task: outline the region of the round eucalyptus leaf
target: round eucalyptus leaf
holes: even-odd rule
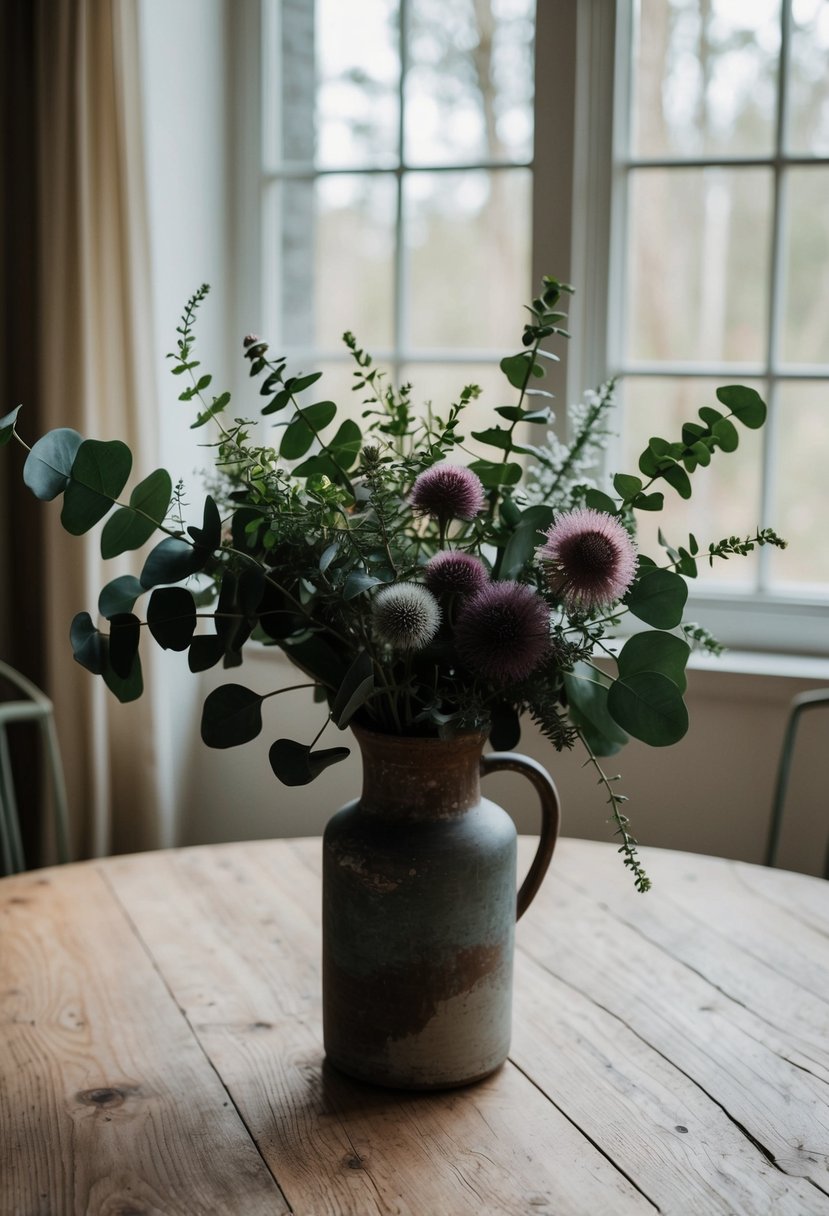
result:
[[[767,408],[765,403],[756,390],[742,385],[720,386],[716,391],[716,395],[719,401],[728,408],[739,421],[749,429],[758,429],[763,426],[766,418]]]
[[[147,607],[147,624],[154,639],[162,648],[180,651],[188,649],[196,627],[196,606],[191,592],[185,588],[175,587],[161,587],[153,591]]]
[[[65,530],[74,535],[82,535],[107,514],[124,488],[132,467],[132,454],[127,445],[118,440],[110,441],[86,440],[78,448],[65,491],[61,522]]]
[[[124,552],[138,548],[145,543],[164,519],[172,496],[172,483],[169,473],[164,469],[158,469],[136,486],[131,495],[129,506],[118,509],[104,526],[101,537],[101,555],[105,560]]]
[[[99,675],[103,673],[106,660],[106,642],[93,622],[88,612],[81,612],[74,617],[70,627],[70,640],[74,659],[82,666],[94,674]]]
[[[49,432],[34,444],[24,464],[23,477],[25,483],[38,499],[51,501],[66,489],[75,457],[83,442],[82,436],[71,428],[59,428]]]
[[[140,643],[140,622],[133,613],[116,613],[110,620],[109,651],[109,660],[112,670],[118,678],[125,681],[129,678]]]
[[[201,569],[205,559],[204,552],[180,538],[166,537],[152,550],[145,561],[140,577],[141,585],[146,591],[160,584],[176,583]]]
[[[636,738],[654,747],[669,746],[679,741],[688,730],[688,714],[679,688],[666,676],[656,672],[638,672],[626,677],[620,677],[609,688],[607,701],[608,709],[613,718],[623,729]]]
[[[572,673],[565,673],[564,680],[571,720],[582,733],[593,751],[599,756],[611,756],[620,750],[628,741],[628,736],[608,710],[609,678],[583,663],[577,663]]]
[[[617,659],[619,675],[624,678],[645,671],[658,672],[666,676],[684,693],[687,683],[685,671],[691,647],[679,636],[661,631],[644,631],[631,636],[625,643]]]
[[[215,634],[193,636],[188,653],[188,664],[190,671],[195,673],[207,670],[215,665],[224,657],[225,649],[222,639]]]
[[[98,611],[101,616],[108,619],[119,613],[127,613],[131,612],[137,599],[145,591],[140,582],[134,575],[122,575],[106,584],[100,593],[98,601]]]
[[[14,434],[17,417],[23,406],[18,405],[15,409],[0,419],[0,446],[4,446],[10,442]]]
[[[631,612],[639,619],[657,629],[672,629],[680,624],[688,593],[687,585],[682,577],[670,571],[656,568],[646,570],[634,585],[627,597],[626,602]]]
[[[340,469],[347,470],[351,468],[359,455],[362,444],[362,433],[358,424],[353,419],[347,419],[340,425],[332,440],[326,445]]]
[[[110,661],[106,662],[103,672],[103,677],[107,686],[121,703],[126,703],[139,699],[143,692],[143,679],[140,656],[136,650],[129,673],[124,677],[118,674],[114,669]]]
[[[336,404],[327,400],[312,405],[298,411],[287,427],[280,446],[280,454],[284,459],[293,460],[305,455],[319,432],[332,421],[336,413]]]
[[[236,746],[248,742],[258,736],[262,727],[261,704],[264,697],[238,684],[226,684],[212,691],[205,700],[201,721],[201,738],[207,746],[220,749]]]

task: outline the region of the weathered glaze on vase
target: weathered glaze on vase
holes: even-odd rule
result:
[[[478,735],[463,735],[450,740],[395,737],[354,730],[363,754],[363,794],[333,817],[324,835],[323,904],[323,979],[325,1047],[330,1062],[354,1077],[393,1087],[434,1088],[461,1085],[488,1075],[504,1062],[510,1043],[513,945],[516,914],[516,831],[509,815],[480,794],[480,769],[533,767],[533,782],[549,781],[542,769],[515,756],[481,758],[483,739]],[[546,855],[536,866],[534,892],[549,861],[557,827],[545,813]]]

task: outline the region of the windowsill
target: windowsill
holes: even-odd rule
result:
[[[687,666],[692,670],[707,671],[721,674],[801,679],[829,685],[829,658],[809,655],[800,655],[741,650],[729,650],[719,658],[700,651],[691,655]]]

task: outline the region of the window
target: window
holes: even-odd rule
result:
[[[346,328],[400,381],[413,381],[416,401],[449,402],[470,381],[503,392],[497,360],[516,343],[531,282],[531,191],[534,0],[469,0],[451,6],[440,0],[361,0],[359,7],[336,0],[264,0],[264,29],[262,210],[263,326],[294,364],[312,361],[323,370],[325,390],[342,401],[349,400],[353,366],[341,340]]]
[[[690,525],[701,540],[771,524],[791,542],[787,551],[768,548],[705,573],[698,588],[711,606],[738,600],[739,630],[722,626],[735,643],[750,634],[756,644],[825,649],[829,641],[826,609],[829,592],[829,544],[825,541],[826,485],[822,464],[829,449],[829,99],[829,2],[818,0],[628,0],[618,6],[614,205],[610,267],[609,366],[624,377],[620,466],[632,468],[651,434],[674,436],[700,405],[712,404],[715,385],[738,381],[754,385],[769,404],[769,422],[762,432],[741,432],[740,450],[696,475],[689,504],[669,493],[664,514],[642,526],[684,543]]]
[[[334,0],[263,0],[247,36],[246,71],[259,58],[262,82],[245,117],[247,176],[261,184],[260,194],[245,212],[242,274],[262,293],[251,313],[295,367],[321,366],[330,396],[349,400],[352,368],[340,336],[347,327],[398,380],[412,380],[417,400],[448,401],[468,381],[479,382],[492,405],[504,390],[497,359],[515,345],[522,306],[542,272],[576,283],[566,378],[555,384],[560,406],[612,374],[621,377],[620,439],[610,469],[632,471],[649,435],[674,433],[728,381],[754,384],[770,405],[769,423],[762,432],[741,432],[741,449],[695,475],[690,505],[668,492],[666,513],[640,521],[649,545],[658,523],[669,539],[683,543],[690,528],[704,542],[771,523],[791,544],[720,564],[691,587],[702,620],[728,644],[749,649],[829,651],[829,550],[821,459],[829,447],[829,158],[829,0],[538,0],[403,0],[360,0],[359,7]]]

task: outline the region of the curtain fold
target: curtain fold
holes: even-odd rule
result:
[[[52,427],[71,426],[87,438],[124,440],[134,453],[134,472],[145,477],[157,460],[146,192],[141,115],[137,0],[23,0],[29,11],[35,199],[27,240],[36,277],[35,342],[38,379],[36,408],[22,410],[19,427],[29,442]],[[99,558],[99,529],[84,538],[69,537],[59,526],[60,502],[41,505],[43,537],[38,577],[43,611],[40,682],[54,702],[69,795],[73,857],[152,847],[158,843],[158,782],[155,732],[149,696],[122,707],[100,681],[73,661],[67,636],[74,613],[86,610],[95,618],[98,592],[123,569]],[[21,619],[13,614],[12,663]],[[10,537],[11,563],[25,536]]]

